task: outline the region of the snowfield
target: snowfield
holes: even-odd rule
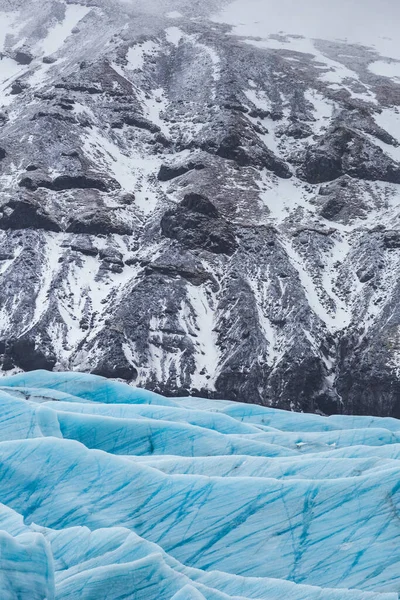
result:
[[[280,600],[397,600],[400,587],[399,515],[400,511],[400,422],[394,419],[365,417],[324,417],[286,412],[258,406],[193,398],[166,398],[150,392],[90,375],[38,372],[3,379],[0,394],[0,596],[2,600],[74,600],[201,600],[245,599]]]

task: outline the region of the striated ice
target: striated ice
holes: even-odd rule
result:
[[[50,546],[42,535],[34,533],[25,533],[15,537],[0,529],[0,599],[5,600],[23,599],[38,600],[54,600],[54,572],[51,557]]]
[[[36,372],[2,379],[0,393],[0,600],[120,600],[221,600],[225,599],[294,600],[397,600],[400,589],[400,421],[389,419],[295,414],[264,407],[190,398],[169,398],[90,375]]]

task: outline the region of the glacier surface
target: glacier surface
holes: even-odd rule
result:
[[[225,599],[292,600],[397,600],[400,590],[400,421],[390,418],[323,416],[291,413],[259,406],[194,398],[169,398],[90,375],[39,371],[1,379],[0,394],[0,600],[118,600],[221,600]]]

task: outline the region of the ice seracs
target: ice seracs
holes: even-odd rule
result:
[[[400,423],[394,419],[297,414],[252,405],[195,398],[169,398],[90,375],[38,372],[3,379],[0,394],[0,549],[2,598],[14,600],[28,593],[35,600],[111,600],[119,596],[135,600],[209,599],[308,600],[396,600],[400,591],[397,513],[399,509]]]

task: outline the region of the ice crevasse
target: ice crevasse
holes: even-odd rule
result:
[[[1,379],[0,392],[0,600],[204,600],[398,600],[400,589],[400,421],[393,419],[296,414],[259,406],[194,398],[169,398],[86,374],[39,372]]]

